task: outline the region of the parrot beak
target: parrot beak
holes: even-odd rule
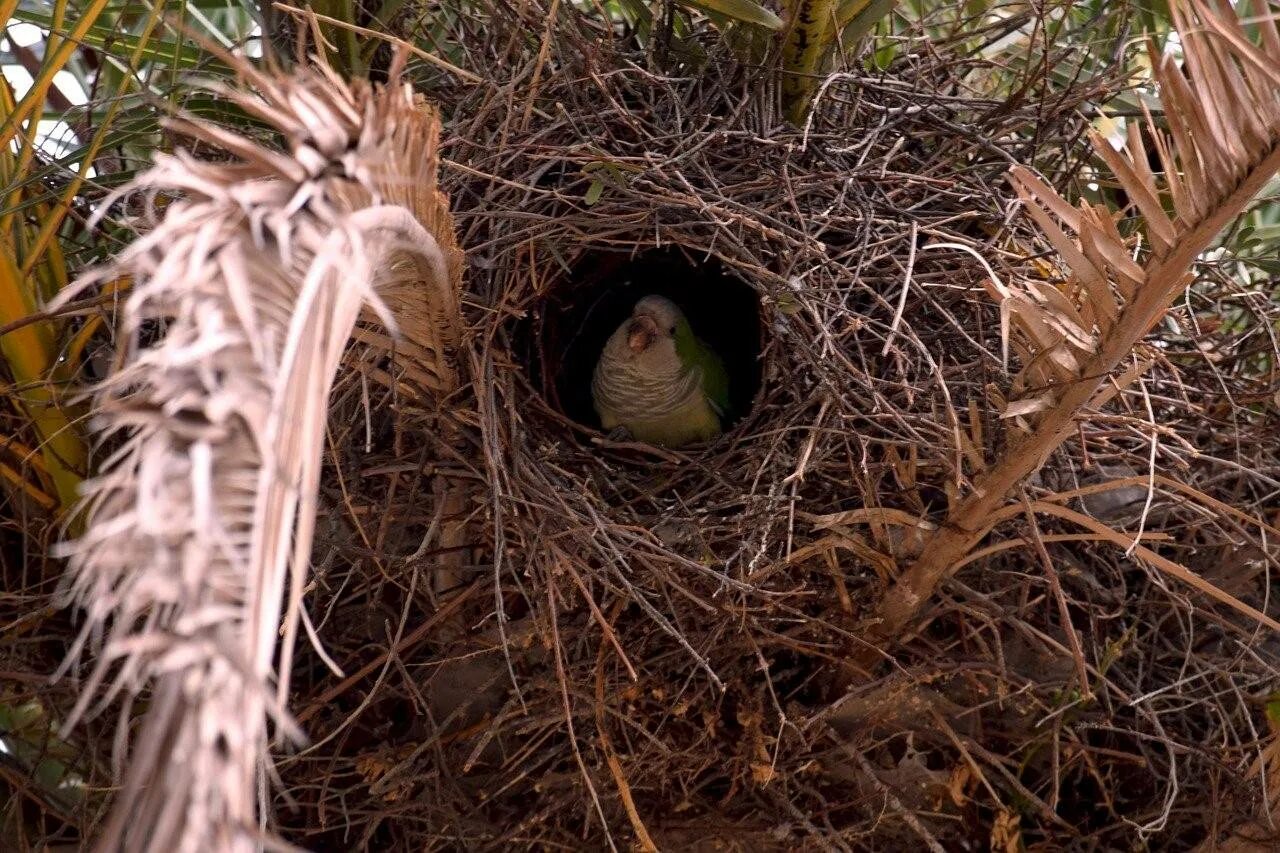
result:
[[[653,318],[646,315],[641,315],[632,319],[627,329],[627,340],[628,346],[632,353],[638,355],[642,353],[651,346],[657,335],[657,325]]]

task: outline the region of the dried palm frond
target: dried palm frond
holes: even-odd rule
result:
[[[116,759],[123,757],[130,707],[145,688],[153,686],[100,849],[175,851],[255,849],[263,844],[268,732],[299,736],[285,707],[291,656],[300,625],[310,631],[300,605],[312,540],[330,390],[356,323],[376,319],[393,331],[400,389],[424,397],[454,389],[458,378],[450,354],[459,337],[460,259],[445,198],[436,187],[438,122],[435,111],[398,80],[399,62],[386,86],[344,82],[327,67],[311,67],[286,78],[228,57],[244,84],[220,93],[281,134],[288,153],[268,148],[223,128],[181,117],[172,121],[174,129],[233,155],[234,162],[206,163],[188,154],[158,155],[154,166],[127,189],[146,191],[153,222],[94,282],[125,273],[134,280],[121,320],[128,349],[95,398],[99,432],[123,441],[88,487],[85,535],[70,546],[70,596],[86,619],[71,658],[100,637],[102,647],[73,718],[124,696]]]
[[[1033,281],[1008,287],[993,281],[989,285],[1001,307],[1006,342],[1027,356],[1014,387],[1024,395],[1006,408],[1006,417],[1024,420],[1028,429],[1000,461],[975,478],[972,493],[952,506],[945,522],[882,600],[875,635],[881,643],[897,639],[939,584],[1003,516],[997,513],[1012,491],[1039,467],[1076,429],[1077,419],[1098,409],[1141,374],[1150,361],[1134,349],[1190,282],[1192,264],[1280,168],[1280,34],[1265,2],[1257,3],[1261,45],[1251,42],[1235,12],[1224,3],[1215,10],[1199,0],[1173,4],[1185,62],[1151,48],[1165,126],[1148,114],[1146,124],[1130,123],[1126,148],[1120,153],[1095,133],[1093,145],[1144,219],[1145,247],[1137,254],[1118,229],[1116,215],[1101,205],[1071,205],[1024,167],[1011,169],[1011,178],[1027,209],[1071,273],[1064,283]],[[1118,533],[1138,556],[1271,627],[1280,628],[1279,623],[1148,550]],[[1164,172],[1159,183],[1150,166],[1143,133],[1151,140]],[[1057,221],[1076,234],[1072,240]]]

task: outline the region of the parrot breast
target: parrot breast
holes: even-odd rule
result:
[[[702,371],[699,367],[684,371],[676,358],[666,369],[646,369],[606,349],[597,365],[592,385],[593,398],[604,429],[609,430],[620,426],[627,428],[637,440],[670,447],[677,447],[696,441],[713,438],[720,433],[719,417],[711,405],[702,386]]]

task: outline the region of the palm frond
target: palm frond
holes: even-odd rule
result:
[[[897,0],[789,0],[784,5],[787,11],[787,20],[781,43],[781,63],[783,71],[783,97],[786,114],[793,123],[800,124],[811,107],[810,101],[821,80],[822,75],[837,45],[854,46],[894,9]]]
[[[1240,214],[1280,166],[1280,35],[1265,2],[1258,3],[1260,43],[1251,41],[1232,7],[1191,0],[1173,5],[1185,59],[1183,64],[1151,47],[1164,125],[1148,114],[1144,125],[1131,123],[1123,152],[1095,134],[1093,145],[1144,220],[1137,247],[1119,232],[1116,213],[1097,205],[1072,206],[1026,168],[1015,167],[1009,175],[1027,209],[1070,272],[1065,282],[989,283],[1000,306],[1006,342],[1025,356],[1013,389],[1022,396],[1009,405],[1005,416],[1026,428],[1006,456],[975,479],[973,492],[955,504],[914,564],[888,590],[880,608],[876,639],[887,643],[899,636],[941,582],[990,530],[1002,504],[1075,430],[1078,419],[1097,409],[1140,375],[1145,365],[1134,350],[1192,279],[1192,266],[1224,227]],[[1280,629],[1280,623],[1223,592],[1204,590],[1269,627]],[[1151,169],[1146,140],[1150,140],[1164,172],[1158,179]]]
[[[445,199],[437,188],[439,122],[434,110],[397,80],[399,64],[386,86],[345,82],[327,67],[310,67],[285,77],[228,57],[244,82],[221,94],[280,132],[288,151],[272,150],[212,124],[176,117],[172,128],[234,155],[233,163],[209,163],[182,152],[162,156],[126,189],[145,193],[151,224],[110,267],[92,274],[88,284],[128,274],[134,283],[122,310],[122,363],[96,393],[100,435],[121,437],[121,447],[88,485],[86,533],[65,549],[71,560],[69,596],[86,614],[72,660],[95,638],[104,638],[74,718],[123,696],[125,713],[144,688],[153,687],[112,815],[98,845],[108,850],[254,850],[260,845],[269,731],[301,737],[286,709],[291,653],[302,620],[301,599],[311,546],[330,388],[356,323],[379,322],[399,334],[394,351],[406,391],[423,395],[450,391],[458,382],[450,351],[458,338],[461,259]]]

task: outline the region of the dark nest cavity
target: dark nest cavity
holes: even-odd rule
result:
[[[729,378],[730,403],[724,426],[727,432],[749,413],[760,389],[764,339],[759,296],[752,286],[725,271],[722,264],[713,257],[691,258],[678,248],[650,250],[637,255],[614,251],[585,253],[559,283],[550,288],[538,307],[530,312],[526,329],[518,329],[513,337],[516,353],[522,353],[532,384],[553,408],[582,425],[599,428],[590,390],[594,366],[608,337],[629,315],[637,300],[654,293],[671,299],[683,310],[696,334],[723,358]]]

